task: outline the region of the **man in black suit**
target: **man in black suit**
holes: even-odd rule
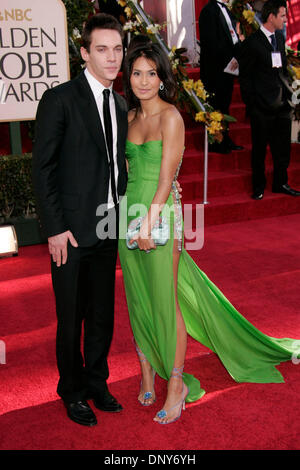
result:
[[[200,47],[200,77],[206,89],[210,95],[209,102],[213,108],[220,111],[224,114],[229,114],[229,109],[232,97],[234,82],[234,73],[238,67],[237,57],[240,46],[240,41],[238,33],[236,29],[236,23],[234,18],[225,4],[229,0],[210,0],[201,11],[199,19]],[[209,150],[220,153],[229,153],[233,150],[241,150],[242,146],[237,146],[231,139],[226,128],[222,143],[216,143],[209,146]],[[224,70],[231,61],[230,68],[232,73],[224,72]]]
[[[263,198],[266,183],[265,172],[265,160],[267,145],[270,145],[274,168],[272,189],[274,193],[283,193],[294,196],[299,196],[300,192],[293,189],[288,185],[288,176],[287,171],[290,159],[291,133],[291,91],[287,80],[288,76],[284,37],[281,31],[287,20],[286,13],[286,2],[282,0],[268,0],[262,7],[262,24],[259,30],[254,33],[243,42],[241,53],[239,57],[241,93],[250,117],[252,140],[252,175],[253,193],[252,198],[259,200]]]
[[[125,193],[127,178],[124,150],[127,133],[127,107],[124,99],[112,90],[113,82],[119,72],[123,56],[123,28],[113,16],[99,13],[88,20],[82,34],[83,46],[80,51],[87,67],[78,77],[45,92],[39,104],[36,119],[36,134],[33,155],[33,178],[42,222],[48,237],[53,286],[56,300],[57,324],[57,363],[60,376],[57,391],[65,404],[68,416],[77,423],[91,426],[97,423],[96,417],[86,400],[92,398],[96,407],[104,411],[117,412],[123,408],[110,393],[106,382],[109,375],[107,357],[113,333],[115,273],[117,254],[117,235],[119,198]],[[81,339],[82,323],[84,323],[84,359],[81,354]],[[108,231],[101,233],[99,222],[108,222]]]

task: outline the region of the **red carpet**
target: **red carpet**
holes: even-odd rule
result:
[[[159,378],[156,382],[158,401],[152,408],[141,407],[137,402],[139,382],[139,366],[131,340],[131,333],[124,295],[121,270],[117,272],[115,333],[109,359],[111,375],[109,379],[111,391],[124,406],[124,412],[115,415],[96,411],[99,425],[87,429],[68,420],[63,405],[56,395],[57,372],[55,358],[55,336],[56,322],[47,251],[47,246],[22,247],[17,258],[0,259],[0,281],[1,339],[6,343],[6,364],[0,365],[1,381],[0,418],[0,450],[60,450],[89,449],[122,450],[145,449],[151,450],[240,449],[298,449],[300,426],[299,400],[300,388],[300,366],[291,361],[278,366],[285,379],[285,384],[238,384],[233,381],[216,356],[194,341],[189,341],[186,370],[198,377],[207,393],[199,402],[189,405],[179,421],[167,427],[152,422],[152,416],[162,407],[166,384]],[[300,251],[299,215],[278,217],[208,227],[205,232],[205,245],[201,251],[191,253],[197,263],[220,288],[242,314],[265,333],[272,336],[300,338],[299,308],[300,300]]]

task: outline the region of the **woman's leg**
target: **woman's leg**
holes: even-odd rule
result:
[[[140,391],[138,396],[138,400],[141,404],[145,406],[149,406],[153,404],[156,400],[154,388],[154,371],[151,365],[148,361],[146,357],[142,352],[136,344],[137,355],[138,354],[140,362],[142,378],[141,383]]]
[[[178,251],[178,240],[174,239],[173,258],[173,268],[174,286],[176,313],[177,335],[176,351],[175,354],[174,368],[179,369],[184,365],[187,342],[187,334],[185,324],[180,309],[177,296],[177,286],[178,270],[180,255],[180,251]],[[137,350],[140,361],[142,378],[140,391],[138,399],[143,405],[152,405],[155,401],[153,368],[137,345]],[[176,377],[171,377],[169,381],[168,390],[168,398],[165,404],[169,408],[179,400],[183,389],[183,382],[182,377],[178,376]],[[152,392],[150,397],[147,392]],[[169,407],[169,401],[173,404]],[[147,393],[148,398],[144,398]]]
[[[177,339],[173,373],[168,382],[168,390],[166,400],[162,410],[167,411],[167,416],[160,418],[157,414],[154,419],[155,421],[167,423],[174,420],[178,415],[181,407],[180,402],[183,398],[186,386],[183,384],[182,373],[185,360],[187,345],[187,333],[186,328],[178,302],[177,290],[178,270],[180,255],[177,246],[177,239],[174,243],[173,256],[173,265],[174,285],[176,309],[177,333]],[[178,406],[174,405],[178,404]]]

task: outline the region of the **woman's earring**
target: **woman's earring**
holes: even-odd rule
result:
[[[163,91],[164,90],[164,86],[163,82],[160,82],[160,86],[159,87],[160,91]]]

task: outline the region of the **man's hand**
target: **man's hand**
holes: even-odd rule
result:
[[[48,244],[49,252],[52,257],[53,261],[57,264],[58,267],[66,263],[67,259],[67,247],[69,240],[73,247],[78,247],[78,244],[73,235],[70,231],[67,231],[62,233],[48,238]]]

